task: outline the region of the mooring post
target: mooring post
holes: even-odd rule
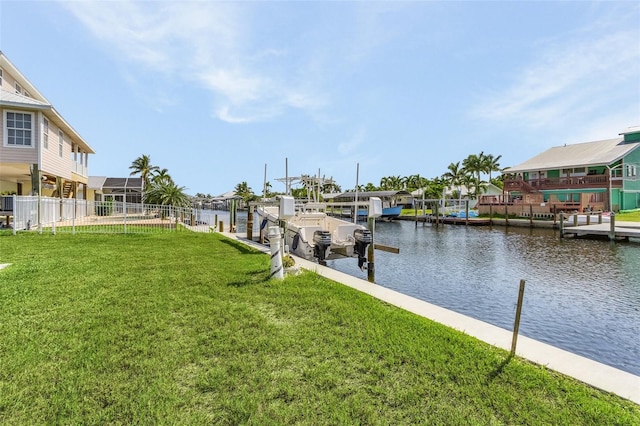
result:
[[[519,328],[520,319],[524,292],[525,286],[525,280],[521,279],[520,282],[518,298],[516,314],[514,326],[512,342],[511,349],[511,356],[514,356],[516,352],[516,347]]]
[[[253,226],[254,206],[250,205],[248,210],[247,221],[247,230],[246,234],[248,240],[253,241]]]
[[[577,212],[576,211],[573,215],[573,226],[578,226],[578,221],[579,217],[577,216],[579,216]]]
[[[530,227],[533,227],[533,205],[531,202],[529,205],[530,215],[529,213],[530,219]]]
[[[559,215],[560,217],[560,238],[564,238],[564,212],[561,211]]]
[[[369,282],[374,283],[375,281],[375,254],[374,256],[375,248],[375,217],[368,217],[368,228],[371,233],[371,242],[368,247],[367,273],[367,278]]]
[[[468,226],[469,220],[469,200],[465,200],[465,226]]]
[[[598,213],[598,224],[602,224],[602,212],[601,209]]]
[[[505,204],[505,223],[507,227],[509,224],[508,210],[508,206],[509,205]]]
[[[437,228],[438,226],[439,208],[439,203],[436,202],[435,207],[435,222]]]
[[[610,214],[610,232],[609,239],[611,240],[615,240],[615,213],[612,211]]]
[[[271,262],[270,271],[270,277],[278,279],[284,279],[284,272],[282,260],[281,243],[281,232],[279,226],[270,226],[268,230],[270,245]]]

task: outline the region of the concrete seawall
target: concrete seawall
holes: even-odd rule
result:
[[[405,310],[445,325],[497,347],[510,351],[513,332],[432,304],[367,281],[300,258],[295,257],[296,264],[305,269],[313,271],[324,277],[338,282]],[[519,334],[516,354],[525,359],[581,381],[592,386],[640,404],[640,377],[538,341]],[[228,237],[244,243],[266,253],[269,249],[265,246],[246,239],[244,235],[223,233]]]

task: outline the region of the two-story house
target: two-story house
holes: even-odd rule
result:
[[[7,58],[0,50],[0,194],[39,195],[61,198],[85,199],[87,192],[89,154],[94,154],[94,150],[73,128],[50,103]]]
[[[534,205],[536,212],[572,211],[576,210],[580,212],[591,210],[614,211],[635,209],[640,208],[640,125],[621,132],[618,138],[553,147],[522,163],[504,170],[504,197],[501,204],[523,204]]]

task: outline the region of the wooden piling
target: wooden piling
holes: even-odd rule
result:
[[[530,222],[530,227],[533,227],[533,206],[530,202],[529,206],[529,210],[530,210],[529,214]]]
[[[564,238],[564,212],[560,212],[559,217],[560,215],[560,238]]]
[[[469,222],[469,200],[465,200],[465,226],[468,226]]]
[[[518,298],[516,314],[513,333],[511,349],[511,356],[515,356],[517,340],[519,328],[520,319],[522,307],[523,297],[525,286],[525,280],[521,279],[520,282]]]
[[[250,205],[248,210],[247,221],[247,229],[246,233],[247,237],[248,240],[253,241],[253,230],[254,210],[255,206],[251,205]]]
[[[612,211],[610,214],[610,230],[609,239],[613,241],[614,239],[615,241],[615,213]]]

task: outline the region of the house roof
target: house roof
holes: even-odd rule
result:
[[[540,171],[567,168],[584,167],[602,165],[609,165],[619,160],[640,146],[640,143],[623,143],[623,138],[612,139],[553,147],[530,159],[516,166],[505,169],[503,173],[513,173],[531,171]]]
[[[89,176],[88,181],[88,187],[91,189],[117,189],[138,190],[142,190],[142,178],[138,177],[114,178],[98,176]]]
[[[74,142],[78,144],[84,151],[90,154],[96,154],[93,149],[37,89],[8,59],[1,50],[0,53],[0,67],[8,72],[11,76],[16,81],[32,96],[30,97],[14,93],[3,89],[0,92],[0,106],[20,109],[35,110],[42,110],[47,118],[60,128],[67,134],[73,137]]]
[[[48,110],[52,108],[50,104],[38,100],[33,98],[12,92],[0,88],[0,106],[6,107],[21,108],[26,107],[30,109],[46,109]]]

